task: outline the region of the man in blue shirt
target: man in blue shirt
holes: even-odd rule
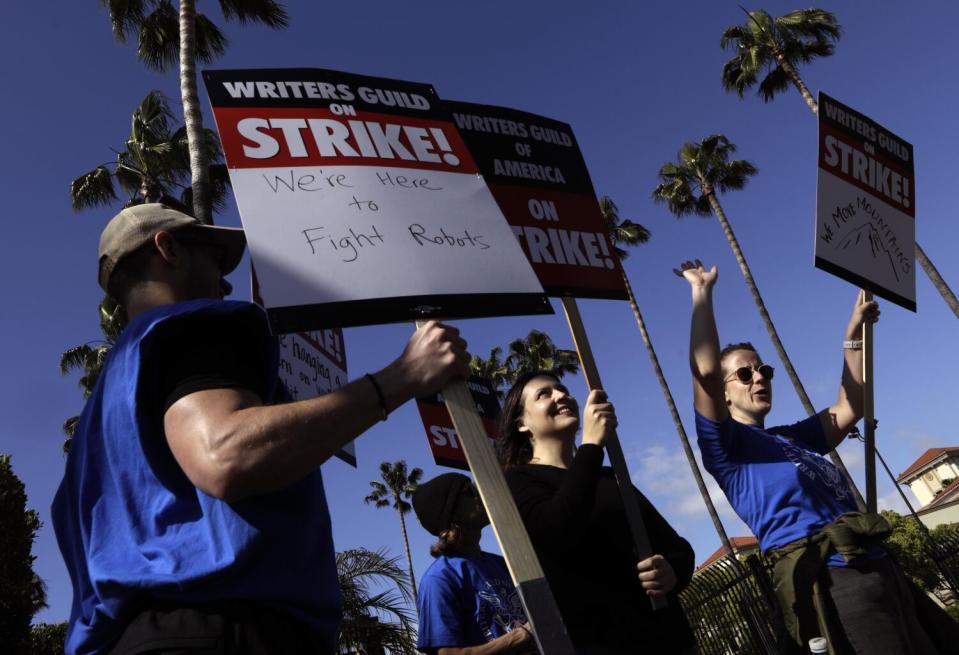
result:
[[[878,321],[878,303],[866,301],[860,291],[843,339],[843,366],[837,402],[813,416],[792,425],[766,428],[765,420],[773,405],[772,367],[764,363],[750,343],[733,344],[720,351],[712,301],[713,289],[719,275],[715,266],[707,270],[698,262],[685,262],[677,273],[689,282],[692,294],[692,317],[690,351],[698,440],[705,468],[712,474],[739,515],[756,534],[762,550],[777,562],[774,575],[777,591],[791,636],[790,652],[805,652],[808,638],[826,635],[835,616],[842,629],[829,634],[830,653],[842,653],[844,646],[861,655],[876,653],[933,655],[939,652],[920,624],[911,591],[900,569],[890,560],[877,537],[888,532],[888,525],[879,515],[860,515],[847,481],[824,456],[838,446],[863,415],[861,330],[863,323]],[[827,606],[811,621],[804,621],[800,608],[814,606],[808,593],[813,583],[782,564],[815,561],[824,554],[821,564],[811,570]]]
[[[52,510],[57,538],[73,582],[74,596],[66,649],[67,654],[127,653],[333,653],[341,611],[329,517],[319,465],[409,398],[438,392],[451,379],[468,375],[468,356],[457,330],[434,322],[415,332],[400,357],[381,370],[317,398],[290,403],[277,377],[278,352],[262,311],[249,303],[223,301],[232,288],[222,277],[237,267],[245,242],[242,231],[204,225],[167,205],[147,204],[124,209],[104,228],[99,247],[99,285],[125,307],[129,322],[111,352],[81,416]]]

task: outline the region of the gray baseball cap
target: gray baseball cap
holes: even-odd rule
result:
[[[160,231],[174,232],[188,230],[192,238],[216,244],[225,250],[220,266],[224,275],[234,270],[241,260],[246,243],[245,235],[242,229],[205,225],[194,218],[161,203],[149,203],[126,208],[119,212],[107,225],[101,234],[98,255],[99,267],[98,280],[101,287],[110,295],[110,278],[118,263],[124,258],[148,242]]]

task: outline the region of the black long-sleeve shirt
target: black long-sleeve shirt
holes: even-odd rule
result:
[[[676,533],[645,496],[635,489],[654,554],[660,554],[668,560],[678,579],[677,587],[669,594],[669,608],[654,612],[638,579],[637,562],[621,496],[612,469],[602,466],[603,449],[587,443],[579,448],[569,469],[533,464],[517,466],[506,471],[506,478],[574,644],[601,644],[622,653],[678,652],[693,642],[693,636],[676,596],[691,580],[694,564],[694,553],[688,542]]]

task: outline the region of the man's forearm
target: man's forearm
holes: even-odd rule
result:
[[[231,501],[280,490],[303,478],[382,418],[383,410],[375,389],[369,380],[361,378],[339,389],[315,398],[274,405],[262,405],[239,392],[230,389],[199,392],[180,401],[198,404],[193,410],[203,414],[198,438],[203,441],[202,456],[208,460],[197,464],[200,479],[192,481],[209,494]],[[390,411],[410,398],[410,391],[388,367],[375,375]]]

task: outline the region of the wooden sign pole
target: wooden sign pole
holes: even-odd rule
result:
[[[634,544],[635,554],[640,561],[650,557],[653,553],[637,498],[636,498],[623,451],[615,430],[606,440],[606,450],[616,477]],[[580,360],[584,376],[590,390],[603,388],[597,367],[575,299],[564,295],[562,303]],[[663,598],[651,598],[653,609],[661,609],[667,607],[667,600]]]
[[[874,410],[874,393],[873,348],[874,344],[873,331],[874,326],[870,321],[864,321],[862,327],[863,371],[863,399],[865,472],[866,502],[867,512],[877,512],[876,469],[875,423]],[[873,293],[863,290],[865,303],[873,300]]]
[[[575,654],[554,598],[548,584],[480,418],[472,397],[464,381],[457,380],[450,383],[442,393],[462,448],[514,583],[519,593],[539,651],[543,655],[571,655]],[[418,321],[417,328],[425,322]]]

